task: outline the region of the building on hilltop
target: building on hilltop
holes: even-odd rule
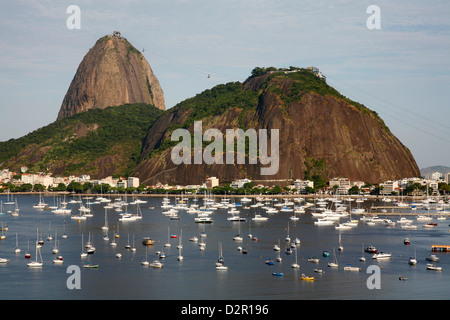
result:
[[[322,73],[319,70],[319,68],[312,66],[311,67],[307,67],[307,69],[311,71],[318,77],[323,80],[326,80],[326,76]]]

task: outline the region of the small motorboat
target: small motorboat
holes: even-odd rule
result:
[[[319,259],[315,257],[310,257],[312,258],[308,258],[308,262],[319,263]]]
[[[312,281],[316,280],[315,279],[315,278],[311,276],[307,276],[304,274],[303,273],[300,277],[301,280]]]
[[[314,272],[317,273],[324,273],[322,269],[314,269]]]
[[[374,259],[388,259],[392,257],[391,253],[386,253],[380,252],[375,254],[371,257]]]
[[[273,276],[277,276],[278,277],[283,276],[283,273],[281,272],[273,272],[272,274]]]
[[[426,260],[434,262],[436,262],[440,261],[440,258],[435,255],[431,255],[427,257]]]
[[[58,264],[64,263],[63,262],[63,258],[60,254],[59,256],[54,259],[53,258],[53,263]]]
[[[411,244],[410,243],[410,239],[409,238],[405,238],[404,240],[404,244],[407,245]]]
[[[400,276],[399,279],[399,280],[406,281],[408,278],[404,276]]]
[[[221,265],[216,265],[216,270],[228,270],[229,268],[225,266]]]
[[[344,267],[344,271],[361,271],[361,268],[357,267],[353,267],[349,265],[348,265]]]
[[[154,244],[156,242],[149,237],[144,237],[142,241],[143,245],[150,246]]]
[[[369,246],[365,248],[365,252],[372,253],[376,253],[379,251],[373,246]]]
[[[442,267],[439,267],[432,264],[427,264],[427,270],[438,271],[442,271]]]
[[[85,268],[97,268],[100,266],[98,265],[94,265],[87,263],[86,263],[82,266]]]
[[[154,260],[153,262],[149,264],[150,267],[157,268],[162,268],[164,264],[162,263],[158,260]]]
[[[269,265],[274,265],[274,260],[270,259],[268,259],[264,262]]]

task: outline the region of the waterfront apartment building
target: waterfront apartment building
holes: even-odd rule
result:
[[[340,195],[347,194],[349,189],[352,187],[351,181],[347,178],[339,177],[335,177],[337,178],[332,178],[329,182],[329,187],[333,189],[336,185],[338,187],[336,191],[337,194],[342,194]]]
[[[246,179],[241,179],[234,181],[229,185],[234,189],[243,188],[246,183],[251,183],[252,181],[252,180],[245,178]]]
[[[206,188],[212,189],[213,188],[217,186],[219,186],[219,179],[215,177],[211,177],[206,179]]]
[[[297,191],[302,192],[306,191],[306,188],[311,187],[309,188],[314,188],[314,182],[309,180],[305,180],[297,179],[294,182],[294,187]]]
[[[430,174],[429,175],[428,179],[433,180],[440,180],[443,176],[444,175],[440,172],[436,172],[438,171],[434,172]]]
[[[399,188],[399,181],[388,180],[383,183],[380,184],[380,193],[384,195],[389,195],[393,193],[391,192],[397,192]]]
[[[129,177],[127,180],[127,187],[129,188],[133,187],[134,188],[138,188],[139,186],[139,182],[140,184],[139,178],[135,177]]]

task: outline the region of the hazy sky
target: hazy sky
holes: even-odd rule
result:
[[[168,108],[217,84],[233,81],[244,81],[254,67],[317,66],[327,77],[327,82],[347,97],[360,102],[379,113],[391,130],[412,152],[419,166],[450,165],[450,4],[449,0],[411,1],[317,0],[313,1],[285,0],[200,0],[56,1],[3,1],[0,15],[0,141],[16,138],[55,121],[62,101],[79,64],[84,56],[100,37],[117,30],[145,55],[161,84]],[[70,15],[66,11],[71,4],[80,7],[80,29],[69,29],[65,23]],[[380,7],[380,29],[369,29],[365,23],[373,13],[366,13],[370,4]]]

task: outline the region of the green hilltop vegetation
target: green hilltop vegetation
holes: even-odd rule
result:
[[[241,123],[246,111],[256,109],[260,97],[263,92],[270,92],[276,94],[285,105],[295,102],[301,101],[302,97],[305,93],[313,92],[322,95],[329,95],[344,101],[353,106],[362,112],[374,117],[388,133],[389,129],[375,111],[371,110],[363,105],[344,96],[335,89],[326,83],[326,81],[318,77],[309,69],[294,67],[284,68],[266,67],[268,68],[257,67],[252,70],[251,75],[242,84],[240,81],[217,85],[179,103],[165,112],[190,111],[189,116],[183,124],[177,125],[172,125],[168,128],[168,132],[172,132],[178,128],[189,128],[196,121],[210,117],[221,115],[228,109],[232,107],[239,108],[243,110],[238,120],[240,127],[245,130],[245,126]],[[154,156],[159,154],[168,148],[175,146],[178,142],[174,142],[166,139],[152,152],[150,156]],[[246,88],[245,84],[250,80],[262,76],[266,77],[257,90],[253,90]],[[284,87],[285,80],[290,80],[288,87]]]
[[[226,110],[231,107],[246,109],[254,109],[258,104],[260,94],[264,91],[272,92],[278,95],[285,104],[301,101],[302,95],[306,93],[313,92],[322,95],[330,95],[346,102],[361,111],[374,116],[382,122],[375,111],[371,110],[363,105],[344,96],[335,89],[327,84],[326,81],[316,76],[311,70],[307,69],[294,67],[277,69],[273,67],[263,68],[257,67],[252,70],[251,76],[244,83],[238,82],[230,82],[226,84],[221,84],[214,87],[181,102],[168,112],[172,112],[181,109],[192,109],[190,117],[182,126],[186,128],[196,120],[202,119],[209,116],[213,116],[221,114]],[[253,78],[268,75],[257,91],[245,88],[245,83]],[[287,88],[284,88],[280,81],[290,80]]]
[[[93,162],[101,158],[119,156],[114,174],[119,175],[127,175],[133,170],[141,152],[142,142],[146,135],[150,126],[163,112],[154,106],[139,103],[86,111],[54,122],[17,139],[12,139],[5,142],[0,142],[0,166],[17,170],[22,166],[28,166],[29,170],[37,172],[56,171],[63,175],[78,174],[95,174],[97,170]]]

